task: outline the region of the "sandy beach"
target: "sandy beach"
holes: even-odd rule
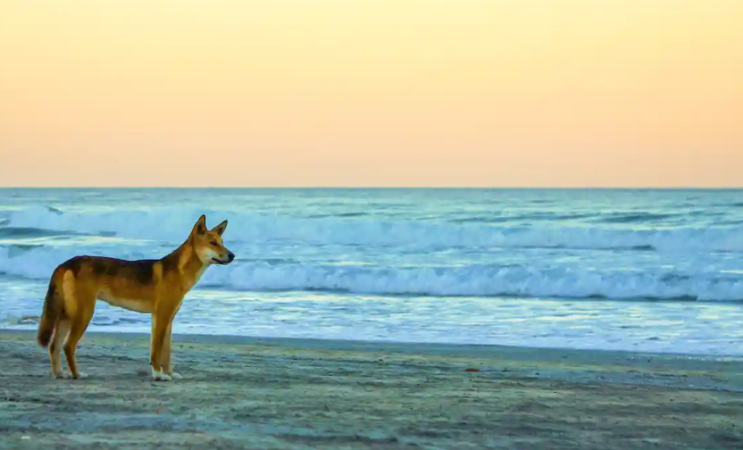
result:
[[[87,333],[78,352],[79,367],[90,376],[84,380],[51,380],[46,352],[34,343],[32,332],[0,331],[0,449],[205,448],[298,449],[317,448],[558,449],[708,449],[743,448],[743,359],[611,352],[534,349],[509,347],[388,344],[336,341],[291,340],[187,335],[175,336],[174,359],[183,379],[172,383],[151,382],[148,375],[148,335]]]

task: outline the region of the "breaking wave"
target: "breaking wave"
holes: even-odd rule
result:
[[[743,275],[734,262],[743,256],[743,225],[724,226],[642,227],[642,220],[661,220],[671,215],[614,214],[604,216],[604,223],[574,224],[571,220],[586,214],[560,212],[552,223],[541,219],[528,226],[488,220],[480,213],[472,213],[473,220],[396,220],[389,215],[383,220],[373,219],[374,215],[357,213],[321,214],[310,211],[309,216],[206,211],[210,226],[229,218],[226,240],[239,257],[235,264],[210,270],[198,286],[240,291],[324,291],[379,295],[478,296],[509,296],[559,298],[660,299],[715,301],[743,301]],[[45,206],[34,206],[0,213],[0,275],[46,281],[56,266],[76,254],[99,254],[129,259],[160,257],[185,238],[202,210],[185,206],[145,209],[115,209],[93,212],[52,209]],[[664,264],[641,262],[664,254]],[[391,255],[382,261],[363,259],[371,255]],[[620,255],[627,255],[626,263],[608,264]],[[570,262],[577,252],[587,255],[577,263]],[[601,262],[583,250],[603,253]],[[511,253],[522,255],[521,261],[505,260]],[[692,261],[685,267],[678,266],[678,261]],[[344,264],[332,264],[337,255]],[[360,261],[347,255],[362,255]],[[552,262],[555,256],[567,259]]]
[[[477,264],[439,267],[383,267],[359,264],[353,265],[309,264],[274,259],[269,261],[242,261],[229,266],[212,268],[202,279],[199,288],[213,288],[243,291],[322,291],[377,295],[488,296],[510,296],[556,298],[652,299],[663,300],[743,301],[743,273],[698,270],[692,274],[672,271],[606,270],[575,269],[566,267],[538,268],[516,265]],[[80,252],[77,248],[53,248],[41,246],[0,246],[0,274],[46,281],[58,264]],[[116,256],[132,259],[142,258],[144,253],[136,251],[136,245],[133,250]],[[91,254],[97,253],[89,248]]]

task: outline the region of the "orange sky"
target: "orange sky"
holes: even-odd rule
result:
[[[0,186],[743,186],[743,0],[157,0],[0,0]]]

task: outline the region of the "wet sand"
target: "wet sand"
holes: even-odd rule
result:
[[[172,383],[152,382],[148,374],[148,335],[87,333],[81,342],[77,362],[90,378],[82,380],[53,380],[50,376],[46,352],[35,344],[33,333],[0,330],[0,449],[165,449],[169,448],[330,449],[464,449],[489,448],[516,449],[743,449],[743,359],[681,356],[612,352],[534,349],[509,347],[388,344],[202,336],[175,336],[174,348],[175,369],[185,377]]]

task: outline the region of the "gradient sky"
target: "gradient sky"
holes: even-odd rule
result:
[[[0,0],[0,186],[574,186],[743,186],[743,0],[157,0]]]

